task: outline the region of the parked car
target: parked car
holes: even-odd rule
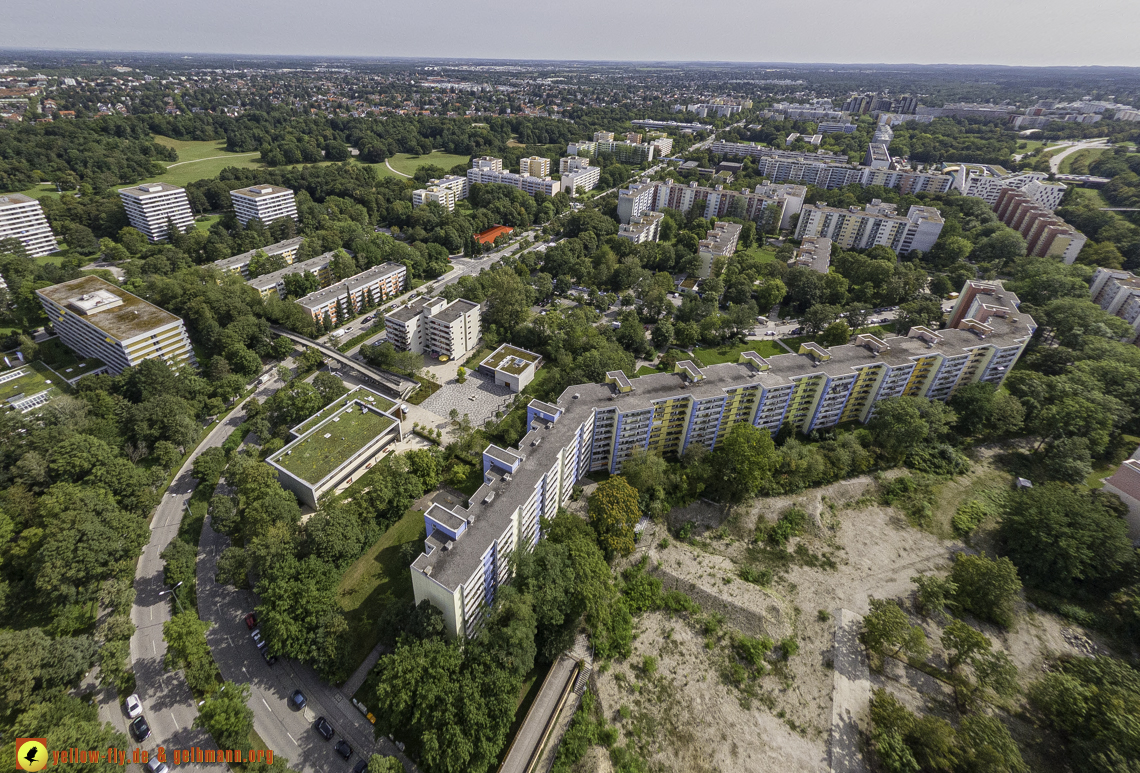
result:
[[[335,744],[334,749],[340,756],[347,760],[352,756],[353,752],[352,748],[346,741],[342,739]]]
[[[133,720],[129,726],[130,731],[137,741],[142,742],[151,736],[151,730],[144,717],[140,715]]]
[[[368,765],[368,761],[366,758],[362,758],[354,765],[353,769],[353,773],[364,773],[367,769]]]
[[[334,735],[334,730],[324,717],[318,717],[314,724],[314,729],[327,741],[331,740]]]
[[[245,622],[248,629],[252,630],[257,628],[257,620],[255,614],[251,612],[245,618]]]
[[[156,758],[150,758],[143,766],[144,771],[147,773],[168,773],[168,769],[167,765]]]
[[[307,704],[307,699],[301,690],[297,689],[292,693],[291,698],[292,703],[299,709],[304,708]]]
[[[276,656],[269,653],[267,648],[264,647],[259,649],[259,653],[260,652],[267,665],[271,667],[275,664],[277,660]]]
[[[255,644],[260,647],[263,639],[260,633],[259,628],[255,628],[251,633],[251,637]]]
[[[125,707],[129,718],[133,719],[142,715],[142,706],[138,694],[132,694],[125,700]]]

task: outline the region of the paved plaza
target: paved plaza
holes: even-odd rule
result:
[[[454,377],[442,382],[442,388],[424,401],[420,407],[446,419],[454,408],[460,417],[467,413],[473,426],[482,426],[488,418],[493,418],[496,411],[505,410],[514,395],[508,387],[495,384],[492,378],[469,369],[465,383],[459,384]]]

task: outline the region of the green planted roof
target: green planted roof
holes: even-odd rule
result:
[[[372,410],[367,410],[354,400],[350,405],[318,426],[274,455],[271,460],[299,479],[315,486],[394,425],[396,420]]]

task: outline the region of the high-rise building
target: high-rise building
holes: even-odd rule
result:
[[[898,215],[895,204],[886,204],[876,198],[862,209],[855,206],[846,209],[831,207],[821,203],[803,206],[796,232],[796,238],[817,237],[827,238],[843,249],[866,249],[877,245],[886,246],[899,255],[906,254],[914,250],[928,251],[934,244],[941,232],[944,222],[938,210],[932,207],[911,206],[905,217]]]
[[[664,219],[665,215],[659,212],[648,211],[641,215],[631,218],[629,224],[620,224],[617,236],[637,244],[658,241],[661,223]]]
[[[81,356],[100,359],[116,374],[147,359],[161,359],[174,369],[197,362],[182,319],[94,275],[83,277],[35,291],[50,322],[64,344]]]
[[[725,221],[719,221],[706,234],[706,238],[699,242],[698,256],[701,262],[698,274],[701,278],[706,278],[711,275],[714,263],[718,257],[729,257],[735,253],[743,226]]]
[[[551,165],[550,159],[536,156],[520,159],[520,174],[525,176],[540,177],[546,177],[550,175]]]
[[[44,214],[40,202],[23,194],[11,193],[0,195],[0,241],[11,238],[19,241],[30,257],[40,257],[58,251],[58,245]]]
[[[936,331],[915,326],[908,335],[882,339],[868,335],[857,336],[854,344],[825,348],[812,343],[802,344],[798,353],[765,358],[745,351],[736,362],[700,368],[691,362],[678,362],[674,372],[630,378],[620,371],[606,373],[606,383],[570,385],[553,404],[532,400],[527,407],[526,433],[515,449],[489,445],[483,452],[484,483],[463,506],[434,505],[425,512],[426,537],[423,551],[410,568],[416,603],[426,600],[441,610],[449,637],[472,637],[480,630],[499,590],[510,578],[510,559],[516,549],[529,549],[542,538],[541,519],[552,517],[569,497],[575,483],[592,471],[619,474],[626,459],[641,449],[675,459],[697,444],[712,451],[735,424],[743,423],[775,433],[785,424],[805,433],[852,421],[869,422],[879,401],[891,397],[914,396],[946,401],[960,387],[980,381],[1000,386],[1035,330],[1033,318],[1019,312],[1014,294],[1003,293],[1003,305],[981,304],[953,328]]]
[[[633,143],[613,140],[611,132],[597,132],[594,137],[609,135],[609,139],[596,139],[592,141],[578,141],[567,143],[567,154],[591,158],[597,158],[600,153],[607,153],[614,155],[618,162],[638,164],[650,162],[654,159],[657,151],[657,145],[642,143]]]
[[[618,193],[617,213],[621,223],[629,223],[646,212],[671,208],[687,213],[696,206],[706,219],[717,217],[732,217],[759,222],[768,232],[774,227],[789,229],[792,216],[800,212],[806,192],[805,186],[787,184],[759,185],[752,190],[736,191],[724,190],[723,186],[709,187],[700,186],[695,182],[680,185],[667,178],[666,181],[636,183]]]
[[[385,315],[387,337],[397,350],[447,356],[453,359],[461,356],[476,346],[481,332],[481,310],[479,304],[463,299],[457,299],[449,304],[445,299],[436,297],[421,297]]]
[[[554,180],[549,177],[536,177],[502,170],[502,160],[497,158],[484,157],[472,160],[472,168],[467,171],[467,179],[470,184],[502,184],[512,186],[532,195],[540,191],[549,196],[557,194],[561,189],[560,181]]]
[[[240,224],[244,227],[253,219],[259,220],[263,225],[267,225],[275,220],[287,217],[298,221],[298,217],[293,190],[271,185],[260,185],[233,190],[230,194],[236,216]]]
[[[1066,264],[1072,264],[1087,240],[1085,236],[1028,195],[1015,188],[1008,187],[1002,189],[993,207],[996,215],[1001,222],[1020,233],[1025,238],[1027,255],[1039,257],[1058,257]]]
[[[469,182],[467,176],[449,175],[443,178],[430,180],[426,188],[413,191],[413,206],[421,206],[430,202],[438,203],[449,211],[454,211],[456,202],[467,198],[469,193]]]
[[[579,192],[593,190],[600,181],[600,167],[591,166],[588,159],[572,156],[560,158],[559,169],[561,176],[561,189],[573,196]]]
[[[131,226],[143,233],[152,244],[169,237],[169,224],[173,224],[179,231],[184,232],[193,226],[193,217],[185,189],[157,181],[120,189],[119,193]]]
[[[1009,187],[1018,190],[1049,211],[1054,211],[1059,206],[1067,188],[1065,184],[1048,180],[1048,174],[1040,172],[1023,172],[1000,175],[989,174],[987,169],[963,165],[954,175],[954,186],[964,195],[980,198],[992,207],[996,204],[1002,190]]]
[[[1133,333],[1125,341],[1140,344],[1140,278],[1128,271],[1111,269],[1100,267],[1094,273],[1090,291],[1092,301],[1100,306],[1103,310],[1126,321],[1132,327]]]

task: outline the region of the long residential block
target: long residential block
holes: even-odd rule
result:
[[[22,194],[13,193],[0,195],[0,241],[7,239],[17,239],[30,257],[40,257],[58,251],[56,239],[43,212],[40,202]]]
[[[735,217],[788,229],[792,216],[800,212],[807,192],[804,186],[787,184],[759,185],[752,190],[737,191],[725,190],[723,186],[709,187],[701,186],[696,183],[678,184],[668,179],[663,182],[641,182],[619,192],[617,210],[619,220],[626,225],[647,212],[670,208],[686,213],[696,207],[706,219],[717,217]]]
[[[569,386],[553,404],[534,400],[527,406],[527,433],[514,450],[490,445],[483,452],[484,482],[464,507],[446,508],[436,503],[425,514],[426,538],[423,551],[410,568],[416,602],[427,600],[442,611],[450,637],[471,637],[479,631],[500,587],[509,581],[510,559],[515,550],[532,548],[542,536],[540,519],[552,517],[569,497],[574,484],[591,471],[617,473],[636,449],[677,457],[696,444],[712,450],[734,424],[744,423],[776,433],[785,424],[805,432],[849,421],[869,421],[879,400],[903,395],[945,400],[963,385],[978,382],[1001,384],[1036,328],[1032,318],[1018,311],[1018,298],[996,282],[975,289],[956,326],[937,331],[916,326],[908,335],[883,339],[861,334],[852,344],[826,348],[808,342],[797,353],[767,358],[745,351],[737,362],[699,368],[687,361],[678,363],[674,374],[654,374],[631,379],[618,370],[607,374],[606,383]]]
[[[283,300],[287,294],[285,282],[285,277],[292,274],[310,273],[317,277],[320,287],[327,287],[333,283],[333,277],[330,267],[336,252],[328,252],[314,258],[298,263],[291,263],[282,269],[247,280],[248,285],[258,291],[264,299],[274,295]]]
[[[300,298],[296,301],[314,320],[322,321],[327,317],[335,324],[350,318],[370,306],[374,306],[403,292],[406,285],[407,268],[404,264],[384,263]]]
[[[248,279],[250,262],[259,251],[270,257],[281,256],[287,265],[292,265],[298,250],[303,241],[303,237],[296,237],[284,241],[219,260],[213,263],[222,273],[231,274],[239,274],[244,278]]]
[[[282,218],[290,218],[296,221],[298,217],[293,190],[271,185],[258,185],[230,191],[230,195],[238,221],[244,227],[252,220],[256,219],[265,225]]]
[[[147,359],[161,359],[174,370],[188,364],[196,365],[196,359],[182,319],[96,276],[89,275],[35,291],[44,310],[60,339],[71,349],[82,356],[100,359],[116,374]]]
[[[1025,238],[1027,255],[1039,257],[1058,257],[1066,264],[1073,263],[1087,240],[1086,236],[1070,226],[1046,207],[1022,191],[1011,187],[1002,189],[993,208],[1000,222],[1019,232]]]
[[[169,237],[169,226],[171,222],[179,231],[184,232],[193,226],[193,216],[185,189],[157,181],[120,189],[119,194],[131,226],[143,233],[153,244]]]
[[[847,209],[831,207],[821,203],[803,206],[796,231],[796,238],[825,238],[844,249],[866,249],[877,245],[886,246],[898,254],[906,254],[915,250],[928,251],[935,243],[942,229],[944,222],[938,210],[932,207],[911,206],[905,217],[898,215],[896,205],[874,200],[863,208],[853,206]]]
[[[502,169],[502,163],[501,159],[485,157],[472,160],[472,168],[467,171],[467,179],[470,184],[500,184],[512,186],[532,195],[539,191],[551,196],[557,194],[561,189],[560,181],[554,180],[548,176],[537,177],[526,174],[513,173]]]

